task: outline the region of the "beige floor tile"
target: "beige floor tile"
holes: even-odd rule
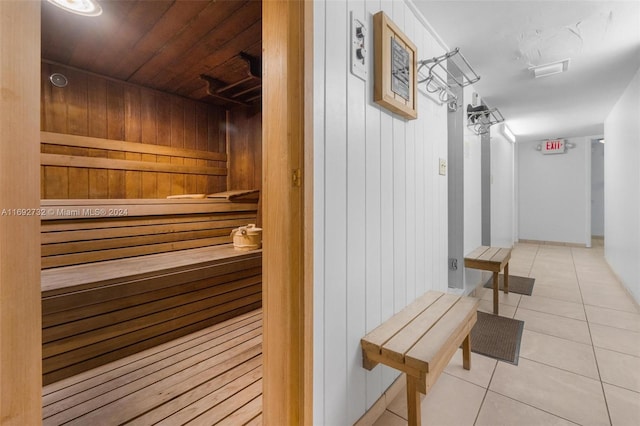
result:
[[[598,324],[590,324],[590,329],[594,346],[628,354],[633,356],[640,357],[640,333],[606,326]]]
[[[525,322],[524,326],[525,330],[529,330],[586,344],[591,344],[591,339],[587,322],[559,316],[530,310],[519,307],[515,315],[515,319],[523,320]]]
[[[601,287],[585,286],[581,283],[581,290],[584,304],[589,305],[602,307],[617,310],[633,313],[639,313],[637,305],[633,302],[625,291],[619,287]]]
[[[577,278],[562,278],[552,275],[549,276],[535,277],[535,282],[534,289],[539,285],[551,286],[555,287],[564,288],[575,290],[579,290],[579,287]]]
[[[640,392],[640,358],[634,356],[596,347],[595,352],[602,381],[614,385],[628,389],[636,392]]]
[[[373,426],[407,426],[407,420],[387,410],[377,419]]]
[[[513,318],[516,311],[516,307],[499,303],[499,315],[504,317]],[[478,309],[480,311],[488,313],[493,313],[493,301],[481,300]]]
[[[522,358],[517,366],[505,363],[498,363],[489,389],[558,416],[583,425],[599,425],[608,424],[608,416],[601,385],[599,381]]]
[[[473,425],[486,391],[482,388],[466,381],[447,374],[442,374],[426,397],[423,397],[421,406],[423,426],[458,426]],[[406,390],[403,390],[389,406],[388,410],[406,419],[407,417]]]
[[[636,314],[628,312],[620,311],[599,307],[589,305],[585,305],[585,308],[588,322],[624,329],[637,332],[640,332],[640,314]]]
[[[582,303],[582,299],[579,287],[577,285],[565,286],[539,283],[535,283],[532,294],[534,296],[545,297],[577,303]]]
[[[464,370],[462,363],[462,350],[458,349],[457,353],[453,357],[448,366],[446,367],[445,372],[452,375],[475,384],[482,387],[487,388],[493,374],[497,361],[497,360],[475,353],[471,352],[471,370]]]
[[[603,384],[613,426],[628,426],[640,424],[640,394],[638,393],[606,384]]]
[[[582,304],[549,298],[536,296],[522,297],[519,307],[532,310],[566,317],[581,320],[586,320],[584,309]]]
[[[520,357],[525,358],[598,380],[599,380],[598,372],[592,346],[567,340],[560,338],[543,334],[528,330],[524,330],[520,350]]]
[[[522,295],[515,293],[511,292],[506,294],[502,291],[499,291],[499,303],[511,306],[516,307],[518,306],[520,299]],[[482,300],[493,301],[493,289],[486,288],[482,288],[482,290],[477,294],[481,295],[479,296]]]
[[[575,425],[573,423],[530,406],[490,391],[486,395],[477,420],[474,426],[538,426],[542,425],[549,426],[564,426]]]

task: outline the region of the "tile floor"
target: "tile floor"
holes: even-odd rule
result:
[[[609,425],[640,426],[640,309],[617,280],[604,260],[602,245],[597,243],[590,249],[548,245],[518,244],[513,249],[509,272],[513,275],[528,276],[536,279],[532,296],[500,294],[500,314],[525,321],[519,361],[517,366],[472,353],[472,370],[462,369],[461,354],[455,356],[432,390],[422,401],[422,424],[426,426],[573,425]],[[374,425],[379,426],[407,425],[406,395],[404,388]],[[491,290],[480,288],[475,294],[482,299],[480,310],[492,312]]]

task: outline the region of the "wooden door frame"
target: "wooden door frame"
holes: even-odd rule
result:
[[[313,332],[313,187],[312,122],[313,3],[302,0],[264,0],[263,5],[263,197],[263,305],[264,309],[263,344],[263,425],[312,425]]]
[[[313,331],[313,271],[312,102],[312,3],[301,0],[267,0],[263,2],[264,96],[263,130],[264,264],[264,365],[263,424],[312,424]],[[40,248],[39,217],[4,217],[0,218],[3,241],[0,250],[0,415],[6,424],[39,424],[41,420],[41,373]],[[40,2],[2,1],[0,5],[0,41],[4,55],[0,60],[2,95],[0,102],[3,112],[1,116],[0,163],[3,182],[17,182],[14,189],[4,188],[0,191],[0,208],[39,208],[40,194],[40,113]]]
[[[3,425],[36,425],[41,423],[42,362],[40,263],[40,131],[40,2],[0,1],[0,88],[0,181],[2,185],[0,189],[0,270],[0,421]]]

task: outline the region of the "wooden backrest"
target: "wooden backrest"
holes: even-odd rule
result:
[[[42,269],[81,264],[231,243],[230,233],[233,228],[256,222],[257,202],[235,202],[224,200],[198,199],[120,199],[116,200],[41,200]]]

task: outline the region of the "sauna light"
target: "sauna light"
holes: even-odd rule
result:
[[[102,9],[96,0],[47,0],[48,2],[69,12],[80,15],[85,16],[98,16],[102,14]]]

